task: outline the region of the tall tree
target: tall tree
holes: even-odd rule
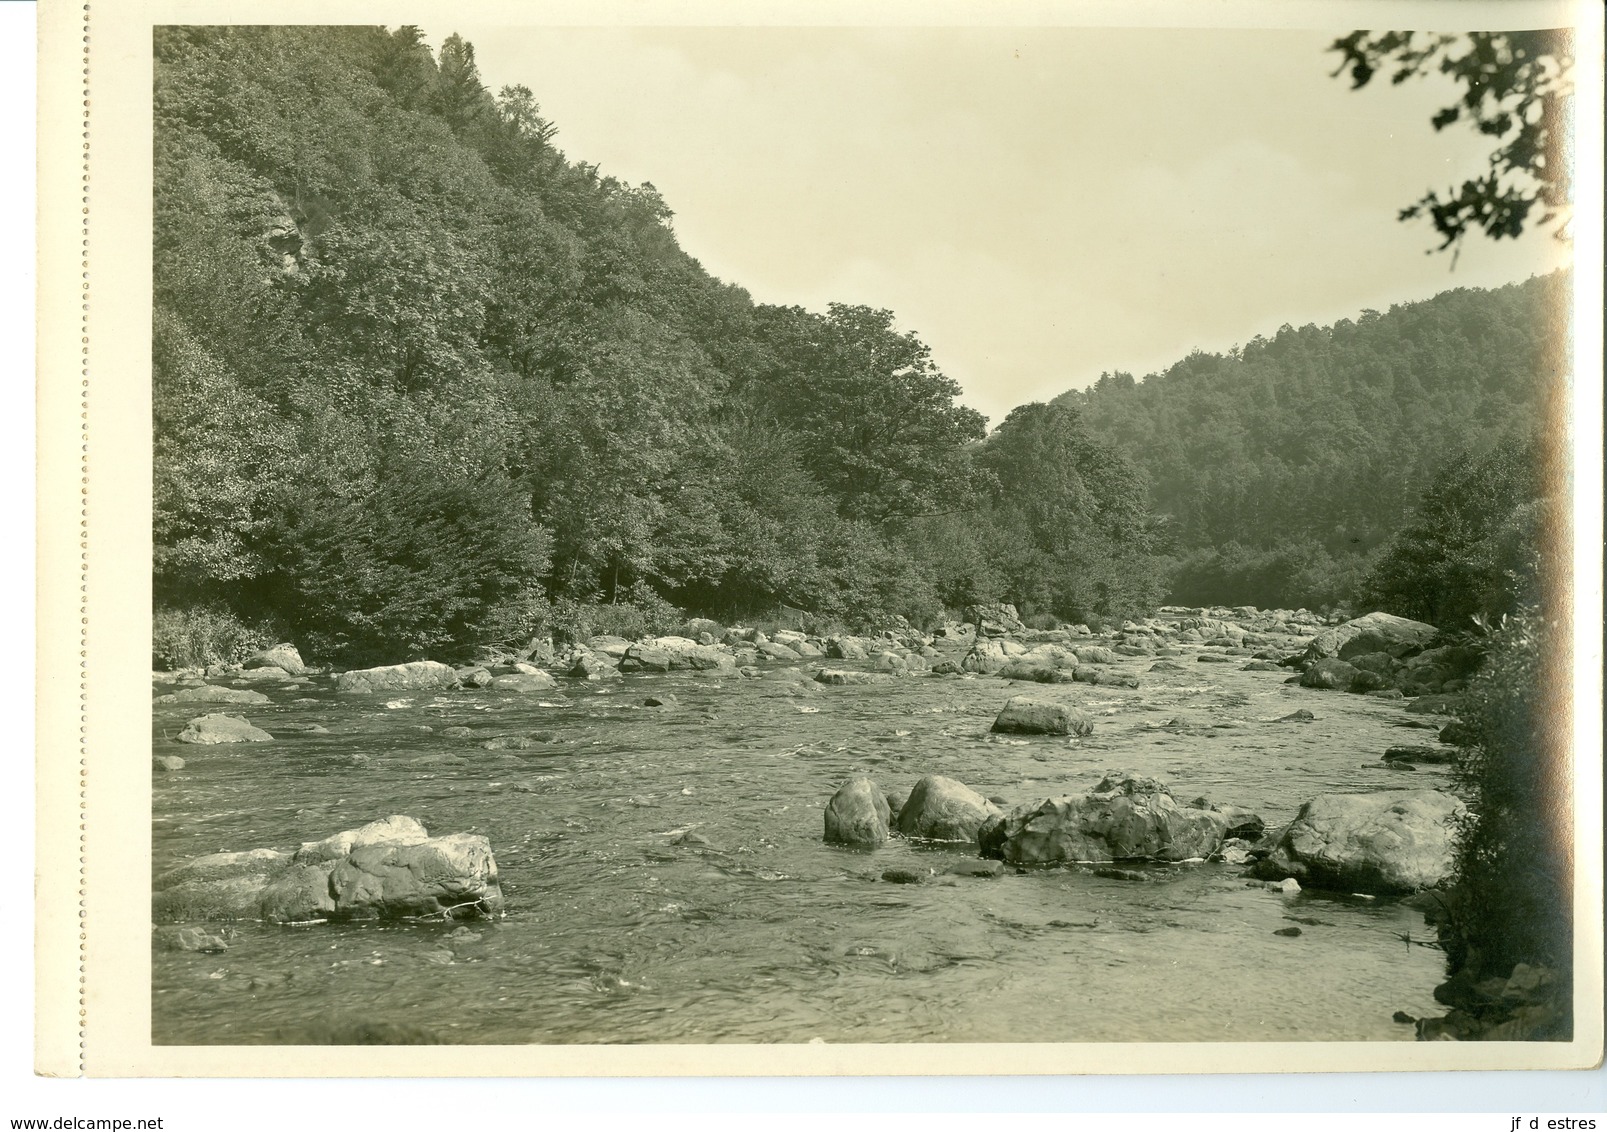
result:
[[[810,455],[812,473],[836,498],[845,517],[882,522],[965,506],[974,491],[961,446],[984,436],[985,417],[956,401],[960,386],[937,368],[926,345],[912,333],[896,331],[892,312],[833,302],[824,318],[794,307],[761,309],[760,334],[769,351],[770,367],[760,382],[746,386],[749,394],[764,401],[786,426],[798,434]]]

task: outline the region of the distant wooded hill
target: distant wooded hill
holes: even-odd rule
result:
[[[1056,401],[1079,409],[1086,428],[1110,442],[1149,476],[1151,504],[1183,566],[1174,583],[1177,596],[1191,600],[1228,600],[1246,590],[1277,588],[1278,577],[1306,576],[1286,597],[1339,600],[1412,513],[1427,489],[1461,456],[1476,457],[1513,438],[1527,439],[1540,423],[1548,388],[1556,388],[1563,362],[1557,352],[1558,315],[1568,309],[1571,277],[1558,273],[1493,290],[1461,289],[1328,326],[1283,327],[1270,339],[1258,338],[1226,355],[1197,352],[1140,382],[1125,373],[1108,373],[1088,390],[1067,392]]]

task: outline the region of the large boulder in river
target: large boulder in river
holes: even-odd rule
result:
[[[249,742],[267,742],[272,740],[272,735],[256,727],[244,718],[221,714],[208,714],[189,721],[185,729],[176,736],[178,742],[200,745],[227,744]]]
[[[293,676],[305,675],[308,670],[295,646],[288,643],[281,643],[256,653],[244,661],[243,668],[250,669],[272,667],[278,668]]]
[[[967,607],[964,611],[965,620],[976,627],[979,636],[999,637],[1023,633],[1025,628],[1014,605],[1003,603],[989,603]]]
[[[1376,651],[1381,647],[1405,645],[1418,646],[1427,644],[1439,631],[1432,625],[1380,612],[1374,612],[1320,632],[1310,640],[1300,656],[1301,661],[1313,661],[1328,658],[1339,658],[1346,643],[1365,633],[1371,635],[1366,646],[1369,651]]]
[[[1299,678],[1300,685],[1304,687],[1328,690],[1349,690],[1361,671],[1347,662],[1334,658],[1324,658],[1313,661]]]
[[[593,652],[602,654],[611,658],[616,661],[623,657],[631,647],[631,642],[619,636],[603,634],[591,637],[585,643],[586,648]]]
[[[568,676],[592,681],[616,678],[620,676],[618,665],[608,654],[587,649],[577,650],[566,672]]]
[[[1016,807],[981,833],[982,852],[1014,864],[1036,864],[1058,862],[1106,862],[1137,859],[1176,861],[1209,857],[1219,851],[1230,824],[1228,816],[1215,810],[1179,804],[1161,780],[1125,771],[1110,772],[1088,795],[1056,797]]]
[[[1293,877],[1306,886],[1375,894],[1409,893],[1438,885],[1451,874],[1455,826],[1467,810],[1453,795],[1431,790],[1322,795],[1306,803],[1256,869],[1256,875],[1271,879]]]
[[[690,669],[694,670],[735,672],[736,664],[733,656],[717,647],[704,645],[683,637],[667,636],[653,639],[631,646],[620,661],[621,671],[646,670],[661,671]]]
[[[857,776],[840,787],[827,804],[824,816],[824,838],[826,842],[861,847],[878,847],[889,838],[890,809],[885,796],[871,779]]]
[[[483,666],[477,665],[462,666],[455,669],[461,686],[467,688],[483,688],[492,686],[494,678],[490,670]]]
[[[502,903],[495,862],[486,837],[464,833],[432,838],[413,817],[394,816],[302,846],[295,854],[269,849],[208,855],[191,861],[156,878],[153,888],[153,915],[160,921],[254,919],[285,923],[330,919],[361,919],[428,916],[448,919],[495,915]]]
[[[995,674],[1005,667],[1009,658],[1000,640],[978,637],[971,649],[967,651],[960,663],[960,668],[964,671],[982,674]]]
[[[833,659],[865,659],[868,655],[867,642],[861,638],[848,636],[827,638],[825,650],[827,657]]]
[[[153,918],[165,922],[250,919],[260,919],[260,897],[268,883],[285,872],[293,861],[290,853],[269,849],[216,853],[193,859],[157,877],[153,885]]]
[[[348,671],[335,676],[336,692],[363,693],[401,691],[429,691],[451,689],[459,686],[458,674],[451,666],[434,661],[416,661],[403,664]]]
[[[1038,696],[1018,695],[1008,700],[992,725],[993,732],[1060,735],[1087,735],[1093,731],[1093,721],[1087,713],[1077,706]]]
[[[999,808],[985,797],[956,780],[942,776],[930,775],[919,780],[900,809],[897,821],[898,831],[906,836],[946,841],[974,841],[979,827],[986,821],[1000,814]]]
[[[262,693],[246,689],[240,689],[211,685],[202,685],[183,689],[177,692],[156,697],[155,703],[189,703],[200,702],[246,704],[261,704],[270,702],[270,697]]]
[[[755,646],[756,651],[765,658],[786,663],[796,662],[803,658],[801,654],[787,645],[774,641],[766,641]]]
[[[1071,683],[1075,680],[1075,668],[1058,668],[1030,661],[1022,656],[1011,660],[994,674],[1001,679],[1012,681],[1027,681],[1046,684]]]
[[[413,842],[380,842],[357,847],[334,866],[329,878],[337,916],[354,919],[409,917],[438,917],[449,919],[493,916],[501,910],[503,900],[496,867],[488,839],[483,835],[460,833]]]
[[[674,666],[674,659],[668,651],[644,644],[634,644],[629,647],[619,662],[618,668],[622,671],[638,671],[669,672]]]

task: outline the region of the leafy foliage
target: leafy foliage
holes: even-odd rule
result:
[[[1460,121],[1499,143],[1490,155],[1488,173],[1468,179],[1442,197],[1434,189],[1399,214],[1402,221],[1427,216],[1443,240],[1439,250],[1458,245],[1470,229],[1479,228],[1491,239],[1520,236],[1537,205],[1544,211],[1534,223],[1544,225],[1569,213],[1572,201],[1567,121],[1573,98],[1571,34],[1565,30],[1452,33],[1356,31],[1335,41],[1330,49],[1343,56],[1337,74],[1349,70],[1354,90],[1366,86],[1377,72],[1392,67],[1391,82],[1397,85],[1437,69],[1464,89],[1459,100],[1437,112],[1431,121],[1436,132]]]
[[[1538,459],[1532,442],[1512,439],[1483,454],[1463,456],[1452,462],[1426,492],[1411,521],[1398,532],[1361,585],[1369,605],[1452,629],[1467,629],[1475,616],[1494,617],[1536,602],[1541,550],[1538,524],[1542,509]]]
[[[1461,906],[1468,910],[1448,943],[1448,965],[1453,974],[1465,967],[1504,977],[1518,961],[1549,966],[1567,978],[1572,971],[1572,776],[1566,696],[1568,665],[1565,630],[1530,608],[1504,620],[1489,639],[1486,663],[1465,691],[1463,717],[1471,738],[1459,752],[1457,772],[1462,787],[1476,800],[1474,817],[1459,833],[1456,864]]]
[[[468,657],[477,643],[509,641],[531,633],[541,606],[538,582],[547,565],[548,536],[530,517],[527,500],[505,482],[433,480],[404,472],[386,477],[374,491],[359,497],[298,496],[288,502],[274,536],[280,548],[276,575],[283,590],[274,601],[295,634],[320,654],[348,662],[381,661],[400,653],[407,659]]]
[[[1483,451],[1537,428],[1545,399],[1561,375],[1550,332],[1556,310],[1566,307],[1571,280],[1563,272],[1490,291],[1461,289],[1324,327],[1288,327],[1225,354],[1197,352],[1140,382],[1125,374],[1107,374],[1094,387],[1056,399],[1080,408],[1087,429],[1106,439],[1145,473],[1161,530],[1182,561],[1175,598],[1184,601],[1229,600],[1231,595],[1211,596],[1208,580],[1232,586],[1232,598],[1254,604],[1338,605],[1351,599],[1350,585],[1410,517],[1422,492],[1458,455]],[[1280,585],[1273,570],[1287,569],[1295,575]],[[1278,566],[1262,555],[1293,555]],[[1248,584],[1258,572],[1269,590]]]
[[[470,44],[452,35],[433,53],[417,27],[165,27],[156,34],[155,368],[157,594],[177,607],[210,602],[244,619],[279,618],[311,655],[351,662],[458,653],[536,628],[568,633],[592,625],[652,629],[688,609],[736,618],[784,608],[828,624],[936,617],[945,595],[997,598],[1009,572],[993,560],[1017,545],[976,512],[993,502],[972,452],[985,428],[918,339],[883,309],[835,304],[824,313],[755,305],[744,291],[712,278],[676,244],[672,211],[651,184],[627,185],[556,149],[557,131],[526,86],[486,91]],[[973,531],[967,566],[932,531],[963,517]]]
[[[1006,591],[1024,610],[1047,612],[1076,622],[1093,615],[1133,615],[1150,609],[1165,592],[1155,526],[1149,514],[1145,479],[1139,470],[1113,448],[1092,438],[1083,426],[1081,412],[1071,403],[1027,404],[1012,411],[976,456],[976,463],[995,483],[993,504],[987,513],[994,545],[1006,549],[1001,557]]]
[[[159,606],[154,610],[152,661],[158,669],[195,668],[218,664],[239,663],[255,652],[270,647],[281,639],[270,624],[247,625],[226,608],[202,604],[197,604],[181,609]]]
[[[1305,541],[1262,551],[1245,547],[1236,542],[1192,551],[1177,563],[1169,591],[1173,600],[1185,604],[1259,605],[1263,607],[1327,609],[1340,604],[1358,588],[1370,558],[1358,555],[1336,558],[1320,543]]]

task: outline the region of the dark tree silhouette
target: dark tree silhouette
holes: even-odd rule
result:
[[[1564,235],[1572,202],[1572,179],[1566,155],[1566,119],[1573,97],[1572,69],[1574,61],[1571,32],[1566,29],[1455,34],[1355,31],[1330,45],[1344,59],[1334,75],[1349,72],[1355,90],[1365,86],[1380,71],[1391,68],[1390,81],[1396,85],[1438,71],[1463,87],[1463,96],[1431,118],[1436,132],[1461,120],[1497,142],[1486,171],[1441,194],[1433,189],[1398,214],[1401,221],[1427,216],[1443,239],[1436,251],[1458,246],[1470,228],[1482,229],[1488,238],[1518,237],[1528,224],[1543,225],[1562,218],[1557,234]],[[1531,217],[1537,206],[1542,210],[1537,220]]]

